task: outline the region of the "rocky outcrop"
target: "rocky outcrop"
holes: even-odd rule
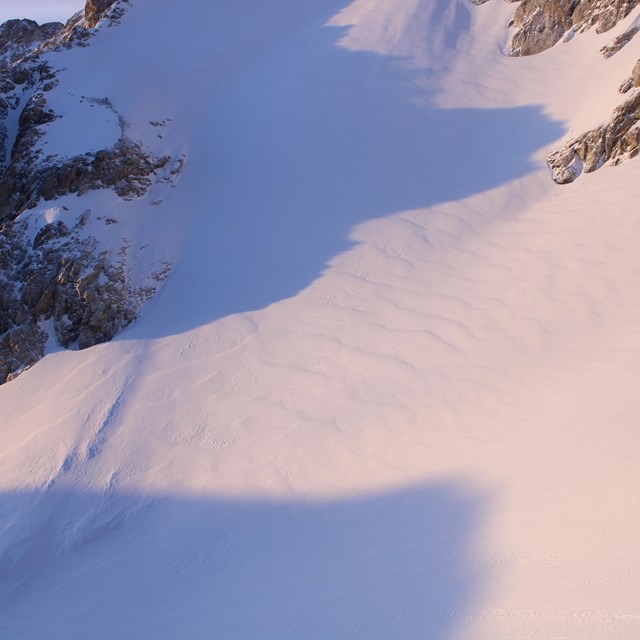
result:
[[[631,78],[633,88],[634,87],[640,87],[640,58],[634,67]]]
[[[6,164],[10,152],[7,127],[7,119],[10,112],[17,109],[22,102],[25,93],[39,83],[48,90],[53,87],[53,78],[48,66],[33,55],[34,51],[59,34],[63,26],[60,22],[40,25],[30,20],[11,20],[0,25],[0,174]],[[24,117],[28,116],[28,109]]]
[[[154,182],[165,175],[157,173],[169,165],[170,157],[156,157],[145,151],[139,143],[124,137],[112,148],[54,162],[31,163],[29,159],[36,154],[29,150],[22,161],[11,163],[0,180],[0,219],[12,219],[26,210],[35,207],[40,200],[51,201],[58,197],[73,193],[81,195],[95,189],[112,188],[121,198],[130,199],[143,196]]]
[[[32,20],[20,19],[22,20],[10,20],[0,25],[0,68],[6,68],[38,47],[44,42],[54,37],[62,30],[64,25],[56,22],[40,25]]]
[[[9,161],[4,170],[0,167],[0,220],[15,218],[26,210],[34,207],[42,199],[49,201],[70,193],[81,195],[95,189],[111,188],[120,196],[126,199],[143,196],[156,179],[160,179],[159,172],[169,164],[170,157],[156,157],[144,150],[142,145],[126,136],[126,124],[109,100],[85,98],[89,102],[103,106],[114,112],[121,125],[121,137],[113,147],[69,158],[45,157],[37,142],[45,135],[44,126],[59,117],[47,106],[46,87],[55,85],[55,77],[45,65],[38,69],[30,69],[28,76],[31,83],[38,81],[19,116],[17,134],[10,151],[5,144],[0,152],[0,157],[5,159],[9,153]],[[0,143],[4,135],[5,143],[7,134],[5,128],[0,130]],[[18,89],[14,83],[9,83],[9,87],[14,92]],[[14,99],[13,103],[23,103],[18,99]]]
[[[640,0],[521,0],[508,26],[516,29],[510,44],[510,55],[523,56],[537,54],[549,49],[562,40],[568,41],[577,33],[593,28],[600,34],[614,27],[640,4]],[[616,165],[639,154],[640,118],[640,59],[635,66],[630,77],[623,81],[619,89],[621,93],[635,92],[633,96],[615,110],[609,122],[593,129],[573,139],[563,147],[550,153],[547,158],[554,181],[560,184],[570,183],[583,173],[591,173],[606,164]],[[605,57],[610,57],[630,42],[640,30],[640,15],[626,29],[600,50]],[[481,5],[489,0],[471,0],[474,4]],[[506,0],[513,3],[519,0]]]
[[[517,56],[537,54],[550,48],[563,39],[568,39],[574,34],[593,28],[599,33],[608,31],[640,4],[640,0],[521,0],[510,25],[516,29],[510,45],[511,54]],[[640,91],[615,110],[609,122],[575,138],[564,147],[549,154],[548,161],[555,181],[560,184],[572,183],[582,172],[589,173],[608,163],[615,165],[639,154]],[[612,56],[629,42],[640,30],[637,19],[628,29],[601,50],[605,57]],[[625,93],[640,85],[640,62],[630,77],[620,86],[620,91]]]
[[[594,28],[599,33],[606,32],[627,16],[639,4],[640,0],[522,0],[517,9],[510,25],[516,28],[510,47],[511,54],[515,56],[525,56],[539,53],[550,48],[567,36]]]
[[[85,26],[88,28],[94,28],[107,13],[116,2],[116,0],[87,0],[84,11]]]
[[[631,76],[624,81],[619,88],[619,92],[624,94],[631,90],[631,89],[640,87],[640,60],[638,60],[632,72]]]
[[[56,22],[39,25],[34,20],[22,19],[10,20],[0,25],[0,70],[17,61],[43,52],[85,45],[92,35],[92,30],[106,20],[106,26],[115,26],[120,22],[131,0],[87,0],[84,9],[73,16],[64,24]]]
[[[64,27],[60,24],[39,26],[31,21],[11,21],[0,27],[0,83],[0,384],[10,380],[43,357],[48,340],[53,336],[60,346],[83,349],[109,340],[137,317],[141,304],[155,292],[157,284],[168,275],[169,265],[161,265],[153,273],[134,282],[128,268],[128,243],[123,239],[119,250],[105,249],[96,237],[87,232],[87,223],[92,214],[88,211],[72,223],[62,219],[43,225],[25,213],[42,201],[49,201],[70,194],[82,195],[97,189],[111,189],[124,200],[143,196],[154,183],[172,182],[182,169],[183,159],[155,156],[126,134],[127,124],[108,99],[83,97],[82,100],[112,111],[120,124],[121,136],[112,147],[71,157],[47,156],[40,143],[46,139],[47,125],[61,117],[48,107],[47,95],[59,83],[55,74],[40,54],[63,47],[86,46],[96,26],[114,26],[122,16],[127,0],[88,0],[85,11],[74,16]],[[12,112],[18,131],[9,132],[6,124]],[[110,225],[117,221],[109,218],[103,224]]]
[[[43,321],[52,320],[56,341],[64,347],[74,346],[81,349],[110,340],[137,317],[141,304],[155,292],[155,284],[134,285],[126,269],[126,244],[118,254],[102,250],[97,239],[83,236],[82,230],[87,221],[87,213],[71,230],[62,222],[43,226],[29,246],[26,224],[16,217],[42,200],[51,200],[70,193],[82,194],[99,188],[111,188],[124,200],[142,196],[154,182],[170,182],[182,169],[182,159],[171,163],[168,157],[156,158],[144,151],[142,145],[124,137],[112,148],[56,162],[30,162],[29,158],[37,157],[31,145],[40,138],[27,130],[14,148],[19,149],[0,181],[0,220],[4,223],[0,230],[0,378],[0,385],[43,357],[47,336],[41,327]],[[52,116],[36,98],[24,118],[25,127],[37,128]],[[167,274],[161,268],[152,278],[157,283]]]
[[[601,49],[601,52],[605,58],[610,58],[628,44],[640,31],[640,23],[637,19],[630,27],[621,34],[615,38]]]
[[[561,149],[553,152],[547,157],[554,181],[560,184],[572,183],[582,172],[589,173],[608,163],[615,165],[638,155],[640,151],[640,91],[636,91],[634,96],[616,109],[609,123],[598,127],[574,139]]]
[[[126,267],[128,247],[125,242],[118,253],[102,250],[96,238],[82,233],[92,212],[86,211],[71,229],[62,221],[45,225],[37,233],[32,243],[28,241],[28,222],[6,222],[0,231],[0,384],[11,379],[43,357],[49,335],[43,328],[43,323],[50,320],[57,342],[62,346],[82,349],[110,340],[137,317],[141,304],[155,292],[154,282],[160,282],[167,274],[167,268],[161,269],[152,277],[152,284],[135,287]]]

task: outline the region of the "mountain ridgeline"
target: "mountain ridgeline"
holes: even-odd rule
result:
[[[143,275],[135,274],[127,240],[106,247],[89,220],[108,226],[118,222],[102,211],[83,210],[71,224],[52,213],[36,219],[29,213],[62,197],[107,190],[125,201],[145,197],[151,188],[171,189],[185,166],[185,157],[154,154],[145,140],[131,135],[126,118],[108,96],[79,96],[78,105],[101,111],[115,128],[114,138],[108,145],[69,154],[48,152],[47,143],[60,116],[48,98],[58,85],[61,71],[54,66],[56,52],[90,47],[103,29],[117,28],[134,0],[88,0],[84,9],[66,22],[40,25],[30,20],[11,20],[0,26],[0,384],[10,380],[42,358],[52,340],[63,347],[82,349],[110,340],[138,317],[142,304],[152,296],[172,269],[169,263],[156,264]],[[521,0],[508,25],[511,35],[508,51],[514,57],[539,54],[556,46],[571,46],[570,40],[591,29],[599,33],[610,32],[631,14],[640,0]],[[620,92],[626,96],[607,122],[576,137],[547,156],[553,180],[563,185],[608,163],[614,165],[638,155],[640,137],[640,60],[626,78],[620,78]],[[601,49],[607,59],[628,45],[640,30],[639,18]],[[471,0],[478,6],[490,0]],[[165,123],[151,123],[161,128]]]

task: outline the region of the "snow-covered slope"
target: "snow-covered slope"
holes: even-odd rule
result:
[[[639,57],[636,40],[606,61],[598,50],[638,18],[635,11],[607,34],[585,33],[534,57],[504,56],[513,4],[495,1],[477,7],[465,0],[211,0],[133,0],[120,24],[100,31],[86,46],[48,55],[60,81],[48,98],[62,118],[51,123],[48,153],[68,153],[78,119],[84,147],[100,148],[116,129],[105,97],[126,122],[127,134],[155,156],[184,160],[183,173],[128,202],[107,189],[41,203],[26,215],[32,227],[63,219],[70,227],[89,208],[91,231],[107,246],[127,245],[131,270],[171,263],[172,272],[137,321],[110,343],[69,352],[50,344],[47,357],[0,390],[0,636],[14,639],[155,638],[326,638],[635,640],[640,634],[640,489],[637,380],[640,374],[638,160],[600,170],[564,187],[552,182],[545,158],[551,149],[606,120],[620,99],[616,89]]]

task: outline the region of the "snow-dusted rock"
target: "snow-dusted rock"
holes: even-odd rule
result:
[[[631,75],[621,84],[619,88],[619,92],[624,94],[634,88],[640,87],[640,61],[639,59],[633,70]]]
[[[609,58],[614,55],[628,44],[640,31],[640,18],[635,20],[631,26],[626,29],[623,33],[617,36],[608,44],[601,49],[601,52],[605,58]]]
[[[593,28],[600,34],[613,28],[618,22],[626,17],[638,4],[638,0],[522,0],[519,5],[510,24],[516,31],[511,41],[510,51],[513,56],[524,56],[536,54],[549,49],[571,33],[578,33]],[[638,31],[627,33],[627,43]]]
[[[110,340],[123,328],[136,319],[141,304],[155,292],[154,283],[163,279],[166,273],[156,273],[153,282],[138,287],[133,283],[127,269],[128,245],[124,242],[118,252],[105,250],[95,236],[85,233],[85,227],[92,214],[87,210],[71,229],[61,220],[47,224],[40,229],[33,241],[29,242],[28,223],[19,221],[5,224],[0,234],[0,359],[0,384],[11,379],[43,357],[49,335],[41,326],[49,320],[56,340],[62,346],[82,349]]]
[[[514,56],[525,56],[538,54],[551,48],[563,39],[568,41],[572,35],[594,28],[598,33],[609,31],[630,14],[639,4],[639,0],[521,0],[508,26],[516,29],[509,46],[509,53]],[[608,163],[617,164],[638,154],[638,147],[640,112],[640,97],[636,95],[615,110],[610,121],[575,138],[562,148],[549,154],[548,161],[555,183],[564,184],[572,182],[583,172],[589,173]],[[601,50],[605,58],[611,57],[630,42],[640,30],[640,18],[636,18],[625,30]],[[620,86],[619,91],[624,94],[640,85],[640,60],[631,74]]]
[[[89,28],[94,28],[112,7],[116,2],[116,0],[87,0],[84,12],[85,25]]]
[[[35,49],[41,44],[57,35],[63,29],[63,24],[55,22],[41,25],[32,20],[22,19],[16,19],[0,24],[0,68],[8,66]]]
[[[504,58],[505,24],[516,8],[499,0],[476,7],[464,0],[238,0],[136,0],[118,28],[99,25],[87,48],[61,52],[59,85],[44,95],[56,119],[44,125],[35,147],[63,159],[70,148],[59,133],[73,123],[76,147],[101,117],[107,124],[88,146],[93,154],[117,143],[117,117],[104,105],[80,103],[81,96],[108,97],[129,123],[127,134],[156,156],[188,154],[191,163],[173,190],[156,183],[144,198],[125,203],[111,188],[40,203],[11,223],[17,248],[7,262],[26,265],[7,290],[17,324],[3,334],[14,348],[36,351],[58,318],[62,340],[82,340],[77,327],[118,325],[99,305],[106,265],[91,247],[91,237],[107,247],[116,274],[127,249],[126,278],[134,290],[140,286],[138,265],[166,259],[177,267],[138,323],[108,345],[72,352],[48,347],[45,359],[0,390],[0,637],[69,640],[93,638],[359,639],[579,638],[583,640],[638,640],[637,594],[640,590],[638,463],[640,398],[634,388],[640,373],[640,280],[637,159],[564,188],[555,186],[544,162],[550,147],[605,120],[616,105],[616,88],[636,63],[630,47],[606,62],[589,44],[595,30],[532,60]],[[59,268],[24,275],[43,253],[59,255]],[[66,253],[85,241],[90,256]]]
[[[84,230],[90,213],[83,214],[71,228],[61,221],[47,223],[33,236],[28,221],[17,218],[42,201],[51,201],[68,194],[82,195],[96,189],[111,189],[122,199],[141,198],[155,182],[170,182],[182,168],[182,160],[170,163],[171,157],[154,155],[126,134],[126,123],[107,98],[82,98],[80,102],[111,114],[117,134],[109,146],[67,155],[76,145],[54,145],[55,151],[47,145],[54,131],[47,127],[61,118],[48,104],[48,94],[59,82],[41,53],[86,44],[89,32],[108,16],[107,26],[112,26],[122,16],[122,1],[88,0],[84,14],[76,14],[64,27],[58,23],[40,26],[30,20],[13,20],[0,26],[0,226],[0,384],[11,379],[43,357],[48,336],[40,324],[49,320],[57,342],[65,347],[76,346],[81,349],[113,338],[117,332],[136,318],[140,305],[155,292],[155,283],[164,277],[162,269],[149,281],[133,283],[126,265],[128,246],[124,240],[117,249],[103,247],[96,237]],[[57,132],[62,139],[77,136],[81,146],[84,140],[71,122]]]
[[[640,142],[640,92],[636,92],[633,97],[618,107],[614,112],[610,122],[585,133],[569,142],[565,147],[550,154],[548,160],[555,182],[562,184],[573,182],[583,171],[587,173],[592,172],[608,163],[615,165],[638,155]]]

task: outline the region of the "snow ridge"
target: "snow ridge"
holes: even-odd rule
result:
[[[86,44],[41,54],[58,82],[44,96],[56,119],[33,126],[55,137],[78,116],[103,120],[109,135],[119,115],[148,158],[170,158],[130,200],[109,187],[41,199],[10,223],[25,234],[15,252],[53,251],[92,237],[97,245],[85,267],[54,272],[51,289],[54,307],[93,283],[108,285],[99,258],[105,250],[131,287],[157,286],[157,293],[111,341],[76,351],[47,340],[43,358],[0,390],[0,637],[72,640],[120,638],[419,639],[580,638],[584,640],[638,640],[640,583],[637,400],[640,354],[637,202],[640,196],[636,159],[598,170],[562,187],[549,178],[548,152],[607,122],[621,99],[617,89],[638,60],[635,39],[606,60],[599,50],[635,22],[635,9],[605,34],[593,28],[536,56],[510,57],[508,23],[516,9],[512,3],[459,0],[212,0],[132,2],[117,27],[97,26]],[[91,158],[106,144],[96,133]],[[55,332],[53,316],[37,330]]]

